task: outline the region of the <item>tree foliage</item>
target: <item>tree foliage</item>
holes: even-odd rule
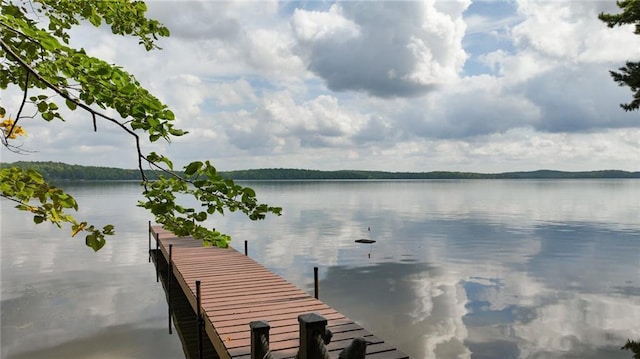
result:
[[[633,100],[629,103],[619,105],[626,111],[638,110],[640,107],[640,62],[627,61],[625,66],[619,68],[618,71],[610,71],[612,78],[621,86],[628,86],[633,93]],[[606,23],[608,27],[612,28],[618,26],[631,24],[635,25],[635,34],[640,35],[640,0],[623,0],[617,2],[618,7],[623,11],[618,14],[607,14],[603,13],[599,14],[599,19]]]
[[[25,151],[21,146],[14,144],[16,137],[27,132],[17,123],[34,119],[36,115],[24,115],[29,108],[45,121],[64,120],[60,106],[66,106],[70,111],[83,110],[97,132],[99,120],[113,123],[132,139],[132,150],[139,156],[137,165],[146,200],[138,204],[154,213],[157,222],[177,234],[202,240],[207,244],[227,246],[230,237],[201,225],[212,214],[240,210],[252,219],[263,219],[268,212],[279,214],[280,208],[259,204],[253,190],[242,187],[220,176],[209,162],[196,161],[185,166],[183,175],[173,171],[173,164],[168,157],[155,153],[145,153],[142,147],[146,143],[162,140],[169,141],[172,137],[186,135],[185,131],[174,127],[175,115],[170,109],[142,86],[135,77],[120,67],[89,55],[81,48],[74,48],[69,45],[71,28],[87,22],[97,27],[107,25],[114,35],[134,36],[147,51],[159,49],[156,43],[159,37],[169,36],[169,30],[159,22],[145,17],[146,5],[141,1],[119,0],[107,1],[41,0],[2,0],[0,4],[0,89],[14,88],[22,92],[22,101],[12,113],[0,105],[0,114],[3,118],[2,139],[4,149],[18,152]],[[18,202],[17,209],[34,212],[34,222],[70,223],[73,235],[81,231],[87,232],[85,243],[96,251],[105,244],[105,236],[113,234],[113,227],[109,225],[101,229],[78,220],[64,211],[77,208],[76,200],[61,190],[47,183],[38,172],[12,167],[0,169],[1,197]],[[203,208],[199,210],[182,206],[175,199],[181,194],[192,196]],[[152,181],[147,177],[144,166],[160,172],[159,179]],[[108,109],[115,110],[120,117],[108,116]]]
[[[622,347],[621,346],[621,350],[627,350],[631,351],[634,355],[633,358],[636,359],[640,359],[640,343],[632,340],[628,339],[626,344]]]

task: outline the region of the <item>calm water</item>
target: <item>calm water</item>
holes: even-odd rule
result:
[[[234,236],[233,246],[241,249],[248,239],[250,256],[311,293],[314,266],[320,267],[320,298],[414,358],[630,358],[631,354],[618,349],[629,338],[640,339],[640,180],[516,181],[263,182],[251,183],[264,201],[284,207],[284,215],[253,223],[236,214],[219,218],[211,225]],[[167,335],[165,294],[155,280],[154,266],[147,262],[147,213],[135,207],[139,186],[126,184],[80,184],[66,187],[81,202],[81,214],[94,222],[116,224],[118,235],[96,254],[82,244],[82,239],[71,239],[50,225],[33,226],[30,217],[12,210],[10,204],[2,200],[1,275],[1,347],[3,358],[178,358],[184,355],[177,335]],[[372,245],[354,243],[355,239],[370,237],[378,242]]]

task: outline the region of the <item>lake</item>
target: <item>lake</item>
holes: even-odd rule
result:
[[[582,180],[332,181],[244,182],[257,190],[260,201],[284,207],[284,215],[253,223],[238,213],[215,218],[210,225],[234,237],[232,245],[240,250],[248,240],[250,257],[312,294],[314,265],[319,267],[321,299],[414,358],[631,358],[632,353],[619,350],[628,338],[640,340],[640,180]],[[135,206],[141,188],[135,183],[82,183],[63,185],[81,204],[79,216],[96,224],[115,224],[117,233],[98,254],[83,245],[84,240],[48,224],[34,225],[29,214],[14,211],[10,202],[1,200],[1,358],[184,358],[179,338],[167,331],[167,306],[162,288],[155,280],[154,266],[148,262],[147,212]],[[377,240],[373,245],[353,242],[361,238]]]

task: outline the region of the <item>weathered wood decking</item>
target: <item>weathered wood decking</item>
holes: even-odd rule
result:
[[[250,258],[232,248],[224,249],[213,247],[205,247],[198,241],[178,237],[158,226],[153,226],[149,229],[159,240],[159,250],[165,258],[169,260],[169,245],[172,244],[171,258],[173,265],[173,273],[194,310],[197,311],[195,280],[201,281],[201,307],[204,317],[204,329],[221,358],[250,358],[250,335],[249,322],[266,319],[271,326],[270,335],[270,350],[275,358],[295,358],[299,344],[299,324],[297,319],[299,314],[318,313],[329,321],[327,326],[333,333],[333,339],[327,346],[332,357],[337,358],[339,352],[356,337],[363,337],[371,343],[367,348],[367,359],[400,359],[409,357],[359,326],[350,319],[270,271]]]

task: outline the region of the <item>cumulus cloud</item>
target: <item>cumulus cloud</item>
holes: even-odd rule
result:
[[[349,144],[348,138],[359,128],[364,120],[362,116],[357,113],[341,107],[338,100],[334,97],[325,95],[305,101],[299,102],[287,91],[265,94],[262,101],[253,113],[247,113],[240,121],[229,122],[229,126],[224,129],[232,143],[236,146],[248,150],[260,147],[269,143],[273,145],[272,150],[281,151],[285,149],[291,150],[302,147],[342,147]]]
[[[308,69],[325,81],[329,89],[336,91],[355,90],[382,97],[417,96],[426,92],[439,84],[456,78],[466,58],[466,54],[460,43],[466,27],[461,14],[470,2],[446,3],[426,2],[346,2],[335,4],[326,12],[299,10],[293,15],[291,23],[298,42],[298,51],[307,61]]]
[[[531,50],[537,51],[550,57],[563,60],[584,62],[605,61],[622,61],[629,57],[640,57],[640,51],[639,46],[629,46],[630,43],[640,43],[637,36],[633,34],[632,26],[628,25],[613,29],[606,27],[604,23],[597,19],[597,15],[602,12],[619,12],[613,3],[594,1],[541,2],[526,0],[520,0],[518,4],[518,12],[524,17],[524,21],[513,27],[511,32],[516,45]]]

